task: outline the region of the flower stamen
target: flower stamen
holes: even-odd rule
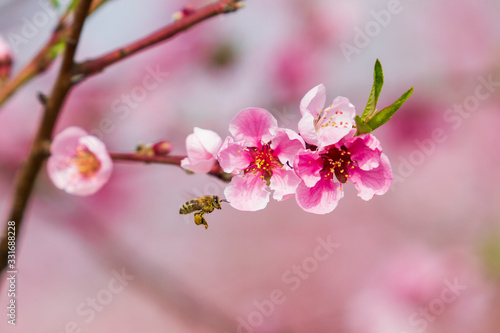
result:
[[[94,154],[87,149],[83,147],[78,147],[76,155],[71,159],[72,163],[77,167],[78,171],[82,176],[87,177],[91,177],[99,170],[101,166],[100,162]]]

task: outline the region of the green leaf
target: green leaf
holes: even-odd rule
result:
[[[383,72],[381,64],[378,58],[375,63],[374,70],[374,80],[372,88],[367,104],[361,118],[362,122],[363,121],[369,120],[376,110],[376,106],[384,81]]]
[[[61,8],[60,7],[60,2],[57,0],[50,0],[53,6],[57,9]]]
[[[390,119],[395,113],[411,95],[413,91],[413,87],[407,91],[395,102],[391,105],[381,110],[374,115],[367,123],[370,128],[374,130],[389,121]]]
[[[49,59],[54,59],[65,50],[65,48],[66,44],[64,39],[62,39],[58,42],[49,50],[48,55],[51,58]]]
[[[68,9],[69,11],[73,11],[75,9],[77,4],[78,4],[79,0],[73,0],[69,6]]]
[[[357,135],[368,133],[369,133],[373,130],[368,124],[363,122],[360,116],[356,116],[355,119],[357,131],[356,134]]]

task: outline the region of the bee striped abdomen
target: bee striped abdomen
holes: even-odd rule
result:
[[[179,213],[182,214],[188,214],[193,212],[197,210],[201,210],[202,208],[198,200],[191,200],[187,202],[183,204],[183,205],[180,209]]]

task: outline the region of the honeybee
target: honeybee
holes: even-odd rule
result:
[[[194,217],[194,221],[196,225],[204,225],[206,230],[208,228],[208,224],[203,216],[206,213],[210,213],[214,211],[214,209],[221,209],[221,202],[229,202],[225,199],[219,199],[219,197],[215,195],[209,195],[198,198],[191,200],[183,204],[179,212],[181,214],[187,214],[195,212]]]

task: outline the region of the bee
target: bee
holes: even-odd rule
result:
[[[213,212],[215,208],[216,209],[221,209],[221,202],[229,202],[225,199],[219,199],[219,197],[215,195],[209,195],[198,198],[191,200],[183,204],[179,212],[181,214],[187,214],[195,212],[194,217],[194,221],[196,225],[204,225],[206,230],[208,228],[208,224],[203,216],[204,214]]]

